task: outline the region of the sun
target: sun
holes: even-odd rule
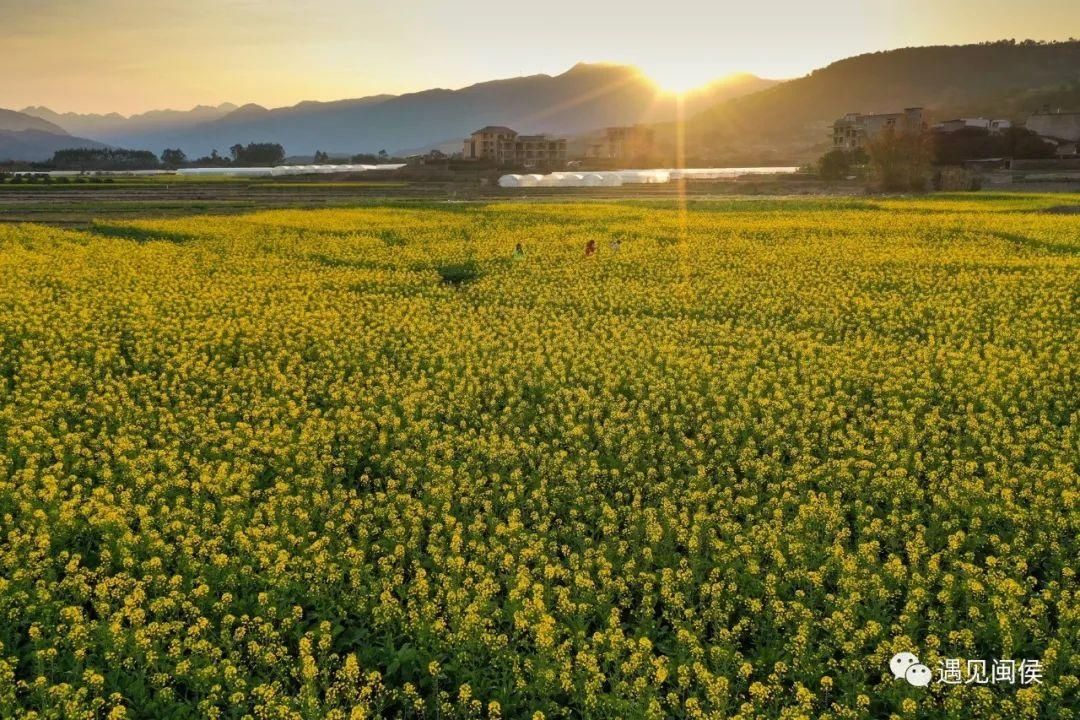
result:
[[[718,77],[719,73],[712,72],[712,68],[705,67],[697,63],[670,63],[660,62],[646,65],[644,71],[647,76],[664,92],[681,95],[703,87]]]

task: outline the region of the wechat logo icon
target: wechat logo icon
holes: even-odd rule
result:
[[[920,663],[917,656],[909,652],[901,652],[894,655],[889,663],[890,669],[896,679],[904,679],[912,685],[918,687],[925,687],[931,682],[932,674],[929,668],[925,665]]]

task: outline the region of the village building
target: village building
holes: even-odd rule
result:
[[[1029,116],[1025,124],[1026,129],[1036,133],[1046,142],[1055,146],[1054,157],[1061,159],[1072,159],[1078,156],[1078,144],[1080,144],[1080,112],[1051,111],[1047,105],[1042,110]]]
[[[1011,127],[1011,122],[1007,119],[990,119],[981,117],[973,118],[958,118],[937,123],[931,129],[937,132],[954,132],[966,129],[976,129],[985,130],[992,134],[997,134]]]
[[[632,126],[615,126],[605,128],[602,135],[597,139],[586,146],[585,157],[589,159],[620,160],[626,160],[651,157],[654,153],[654,144],[655,134],[653,128],[645,125],[636,125]]]
[[[1076,142],[1061,142],[1055,149],[1055,158],[1068,159],[1080,157],[1080,143]]]
[[[924,128],[925,126],[922,107],[905,108],[902,112],[872,114],[850,113],[835,121],[832,127],[833,149],[854,150],[863,147],[880,133],[888,128],[893,128],[895,132],[900,133]]]
[[[1065,112],[1059,111],[1051,112],[1048,108],[1029,116],[1026,122],[1025,127],[1041,136],[1064,142],[1075,142],[1080,141],[1080,112]]]
[[[503,126],[486,126],[471,134],[464,142],[463,158],[467,160],[485,160],[502,165],[519,165],[527,167],[544,166],[553,167],[565,164],[567,153],[567,140],[562,138],[553,138],[546,135],[520,135],[510,128]]]

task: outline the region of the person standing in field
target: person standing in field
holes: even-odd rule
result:
[[[597,251],[596,240],[590,240],[586,243],[585,250],[585,257],[591,257],[595,255]]]
[[[518,242],[515,247],[513,254],[513,260],[523,260],[525,257],[525,252],[522,243]]]
[[[611,248],[613,252],[618,253],[621,246],[621,242],[618,238],[614,238],[611,243]]]

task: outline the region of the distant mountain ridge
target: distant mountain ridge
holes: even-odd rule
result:
[[[0,162],[13,161],[39,161],[49,159],[56,150],[85,147],[92,148],[103,148],[107,145],[89,139],[71,135],[63,128],[45,119],[7,109],[0,109]]]
[[[135,135],[148,133],[180,130],[225,116],[237,109],[236,104],[224,103],[216,106],[200,105],[187,111],[171,110],[154,110],[125,117],[118,113],[98,114],[58,113],[46,107],[27,107],[22,110],[23,114],[42,119],[62,128],[73,134],[89,136],[113,144],[123,144],[123,140]]]
[[[0,109],[0,131],[20,132],[31,130],[60,135],[68,134],[64,128],[47,120],[27,114],[5,109]]]
[[[79,148],[105,149],[107,145],[95,141],[66,134],[58,134],[35,129],[15,130],[0,129],[0,162],[13,161],[44,161],[50,159],[57,150]]]
[[[438,88],[400,95],[381,95],[327,102],[306,101],[290,107],[271,109],[251,104],[221,112],[218,105],[215,116],[187,123],[194,115],[169,116],[170,124],[139,124],[106,116],[74,116],[33,108],[28,109],[50,121],[118,146],[157,151],[179,146],[191,157],[207,154],[214,148],[223,153],[234,143],[280,142],[289,154],[310,154],[316,151],[341,152],[414,151],[459,141],[476,128],[489,124],[509,125],[524,133],[576,134],[608,125],[663,121],[675,117],[675,97],[660,95],[654,83],[630,66],[580,63],[559,76],[537,75],[487,81],[456,90]],[[685,98],[688,110],[701,110],[725,99],[769,87],[776,82],[744,74],[719,81]],[[91,122],[102,128],[89,133]]]

